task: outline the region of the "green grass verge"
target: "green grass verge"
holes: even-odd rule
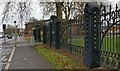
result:
[[[30,43],[31,37],[27,37],[25,38],[28,43]]]
[[[78,65],[76,64],[78,63],[74,63],[76,62],[66,56],[64,56],[64,55],[52,50],[45,48],[40,45],[38,46],[35,47],[35,48],[39,54],[45,58],[52,66],[54,69],[79,69]]]

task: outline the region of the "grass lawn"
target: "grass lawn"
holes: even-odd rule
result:
[[[115,52],[120,54],[120,36],[116,36],[112,37],[114,36],[109,37],[111,36],[106,36],[103,41],[102,46],[102,50],[104,51]]]
[[[103,41],[102,44],[102,51],[105,51],[119,53],[120,55],[120,36],[114,36],[114,39],[113,36],[109,37],[111,36],[106,36]],[[84,47],[84,38],[78,38],[76,39],[71,39],[71,42],[73,45],[82,46]],[[70,43],[70,40],[67,42]]]
[[[76,61],[74,61],[66,56],[65,56],[62,54],[50,49],[46,48],[41,45],[37,46],[35,48],[39,54],[45,58],[52,66],[54,69],[79,69],[78,65],[76,65],[78,64],[74,62]]]
[[[71,39],[71,44],[79,46],[83,46],[84,48],[84,38],[78,38],[76,39]],[[70,43],[70,40],[68,40],[68,43]]]

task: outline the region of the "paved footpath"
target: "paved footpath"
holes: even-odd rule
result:
[[[35,47],[30,47],[30,45],[27,45],[26,40],[24,38],[20,38],[19,41],[19,43],[18,44],[22,46],[17,46],[15,49],[15,50],[12,61],[11,62],[9,69],[51,69],[51,67],[48,62],[43,59],[36,51],[34,48]]]

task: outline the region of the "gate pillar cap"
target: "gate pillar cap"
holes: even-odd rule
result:
[[[53,15],[51,15],[50,19],[53,20],[57,18],[57,16]]]
[[[93,9],[97,9],[94,11],[99,12],[96,10],[99,10],[100,12],[99,4],[94,2],[88,2],[87,4],[86,2],[85,9],[89,12],[87,13],[91,13],[95,10]]]

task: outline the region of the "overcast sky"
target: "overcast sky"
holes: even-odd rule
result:
[[[43,17],[40,7],[38,3],[38,0],[31,0],[33,3],[32,7],[33,5],[33,9],[31,17],[33,17],[39,20],[43,18]],[[4,5],[7,0],[0,0],[0,23],[2,19],[2,14],[4,7]],[[114,3],[118,3],[120,0],[107,0]],[[2,30],[2,25],[0,25],[0,33]],[[23,0],[18,0],[21,1]],[[14,0],[12,0],[12,1],[13,1]],[[14,25],[14,24],[13,23],[13,25]]]
[[[38,4],[37,0],[32,0],[33,4],[32,5],[33,10],[31,14],[31,17],[33,17],[39,20],[42,19],[42,12],[39,6],[39,2]],[[1,23],[2,17],[4,15],[2,15],[4,8],[5,1],[0,0],[0,21]],[[0,23],[0,33],[2,30],[2,24]],[[8,22],[13,25],[15,24],[13,23],[12,23]]]
[[[108,0],[108,1],[116,3],[118,3],[120,0]]]

